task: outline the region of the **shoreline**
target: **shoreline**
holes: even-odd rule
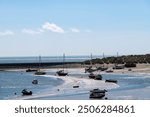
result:
[[[39,69],[39,63],[20,63],[18,64],[0,64],[0,71],[19,70],[25,70],[30,68],[33,69]],[[114,72],[112,73],[133,73],[131,72],[140,73],[150,73],[150,64],[137,64],[137,66],[136,67],[126,68],[126,67],[123,69],[113,69]],[[59,63],[41,63],[40,69],[46,70],[51,69],[49,70],[54,69],[62,69],[62,67],[63,67],[61,62]],[[76,62],[74,63],[66,63],[65,66],[66,69],[82,69],[90,65],[84,65],[80,63],[76,63]],[[115,64],[107,64],[109,65],[103,65],[105,66],[109,68],[107,69],[112,69],[114,65]],[[97,64],[92,66],[95,68],[97,67],[104,66],[102,65],[104,64]],[[130,68],[133,71],[129,71]]]
[[[45,91],[45,92],[33,94],[32,96],[22,96],[11,98],[14,100],[30,100],[47,99],[45,100],[52,99],[52,100],[59,99],[84,99],[88,100],[89,98],[89,91],[95,88],[106,89],[115,89],[119,87],[119,85],[118,84],[110,83],[105,83],[104,80],[101,80],[101,81],[89,79],[88,77],[71,76],[67,76],[63,77],[52,75],[42,75],[43,77],[47,77],[55,79],[60,79],[64,81],[64,83],[53,88],[48,90],[47,88]],[[132,71],[128,71],[128,68],[116,70],[115,69],[113,73],[107,73],[103,71],[101,72],[95,72],[95,73],[115,75],[130,75],[131,77],[133,76],[136,78],[135,76],[140,76],[146,78],[150,78],[150,65],[141,64],[136,67],[137,68],[132,68]],[[126,97],[121,94],[117,92],[109,92],[108,95],[110,98],[114,99],[117,97],[114,95],[119,95],[118,98],[123,99],[123,97],[129,99],[137,99],[137,97],[128,96]],[[73,74],[77,74],[84,75],[84,68],[79,68],[67,68],[67,71]],[[44,70],[44,71],[54,73],[60,69],[62,69],[59,67],[57,68],[41,69]],[[123,92],[127,94],[132,93],[134,93],[134,91],[138,92],[138,87],[137,89],[133,89],[128,91],[124,90]],[[25,69],[17,69],[13,70],[9,70],[12,71],[24,71],[25,73]],[[149,88],[143,89],[144,88],[139,89],[141,90],[148,93]],[[78,88],[73,88],[74,85],[78,85],[80,87]],[[137,95],[139,94],[134,94]],[[59,92],[58,90],[59,88]],[[144,97],[143,99],[145,99]]]
[[[82,67],[81,62],[64,62],[66,63],[58,62],[44,62],[42,63],[0,63],[0,70],[15,69],[25,69],[32,68],[36,69],[40,67],[41,69],[50,68],[57,68],[62,67],[62,64],[66,64],[64,65],[70,67],[75,67],[80,66],[81,68],[81,65]]]
[[[50,75],[43,75],[43,77],[47,77],[56,79],[60,79],[64,81],[64,83],[58,86],[54,87],[48,91],[40,93],[34,94],[31,96],[24,96],[14,97],[13,100],[15,99],[16,100],[20,100],[41,99],[46,98],[48,99],[52,97],[71,95],[88,94],[89,94],[89,91],[95,88],[106,89],[113,89],[119,87],[117,84],[111,83],[105,83],[105,81],[104,80],[98,81],[100,80],[95,80],[87,78],[83,78],[71,76],[65,76],[65,77]],[[73,86],[77,86],[76,85],[80,87],[78,88],[73,88]],[[59,92],[58,90],[59,88]]]

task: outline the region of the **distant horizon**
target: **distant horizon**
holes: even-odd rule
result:
[[[50,56],[46,55],[45,56],[43,55],[39,55],[35,56],[37,55],[33,56],[0,56],[0,58],[7,58],[11,57],[9,58],[13,57],[11,58],[16,57],[40,57],[38,56],[45,57],[63,57],[63,53],[62,55],[48,55]],[[89,57],[90,59],[91,55],[91,54],[87,55],[64,55],[67,57]],[[147,53],[143,54],[120,54],[122,55],[119,54],[118,56],[124,56],[133,55],[145,55],[150,54],[150,53]],[[92,54],[93,57],[103,57],[103,54],[99,55],[95,54]],[[117,54],[111,55],[109,55],[105,54],[105,57],[114,56],[116,56],[118,55]]]

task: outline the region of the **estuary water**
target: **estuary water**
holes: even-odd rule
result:
[[[24,89],[32,90],[34,94],[37,94],[42,93],[45,91],[49,91],[55,87],[63,84],[64,82],[62,79],[50,77],[40,76],[36,76],[32,74],[34,73],[28,73],[24,71],[0,71],[0,98],[1,100],[8,99],[13,99],[15,97],[22,96],[21,91]],[[125,74],[102,74],[103,80],[108,79],[116,79],[118,82],[119,87],[114,89],[109,89],[107,95],[108,99],[150,99],[150,93],[149,95],[150,89],[150,77],[149,75],[145,75]],[[58,96],[38,98],[35,99],[84,99],[89,99],[89,93],[84,93],[86,94],[80,94],[65,96],[65,95],[60,97]],[[79,78],[84,79],[82,78],[87,78],[88,74],[71,74],[70,72],[70,76],[77,77],[82,76]],[[39,84],[37,85],[32,84],[32,82],[35,78],[36,79],[39,81]],[[54,74],[53,72],[47,72],[47,74],[51,75],[55,75]]]
[[[46,77],[38,76],[33,75],[33,73],[28,73],[21,71],[23,72],[19,71],[0,71],[0,99],[8,99],[15,96],[20,96],[23,89],[27,89],[33,91],[35,93],[39,93],[43,91],[41,90],[47,89],[51,89],[51,88],[61,84],[63,83],[63,80],[59,79],[55,79]],[[31,84],[33,83],[31,82],[35,79],[37,79],[39,83],[38,84],[38,85]],[[15,94],[16,92],[16,95]]]

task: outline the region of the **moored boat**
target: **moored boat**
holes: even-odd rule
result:
[[[80,88],[78,87],[80,86],[77,85],[73,86],[73,88]]]
[[[116,65],[112,68],[115,69],[124,69],[125,66],[123,65]]]
[[[45,75],[46,73],[47,72],[41,71],[40,66],[41,68],[41,56],[39,56],[39,67],[37,71],[36,70],[35,75]]]
[[[89,76],[90,79],[98,80],[102,80],[102,75],[98,74],[90,73]]]
[[[96,75],[94,79],[97,80],[102,80],[102,75],[98,74],[99,75]]]
[[[63,63],[63,69],[56,72],[58,76],[67,76],[68,74],[69,73],[64,70],[65,65],[64,67],[65,61],[65,54],[63,54],[63,60],[62,65]]]
[[[69,74],[63,70],[58,71],[56,73],[60,76],[67,76]]]
[[[106,70],[106,73],[110,73],[115,72],[113,70],[109,69],[110,70]]]
[[[89,74],[89,78],[93,79],[97,76],[95,74],[91,73]]]
[[[105,80],[105,82],[117,83],[117,80],[112,79],[109,79]]]
[[[35,72],[39,70],[35,69],[30,69],[30,68],[25,71],[27,72]]]
[[[43,71],[38,71],[34,73],[36,74],[34,75],[45,75],[47,73]]]
[[[105,92],[107,92],[107,90],[103,89],[105,90],[96,89],[94,89],[90,91],[90,95],[89,98],[93,98],[102,99],[104,96],[105,98]]]
[[[32,84],[38,84],[38,80],[36,79],[32,81]]]
[[[22,92],[22,94],[23,96],[28,95],[32,95],[32,91],[27,91],[27,89],[23,89]]]

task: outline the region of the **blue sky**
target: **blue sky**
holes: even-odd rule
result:
[[[150,45],[149,47],[150,39],[150,0],[0,0],[0,56],[36,56],[40,55],[45,56],[49,56],[62,55],[62,53],[66,53],[66,55],[90,55],[90,53],[97,55],[102,55],[103,51],[107,55],[113,55],[118,52],[121,54],[143,54],[150,53]]]

